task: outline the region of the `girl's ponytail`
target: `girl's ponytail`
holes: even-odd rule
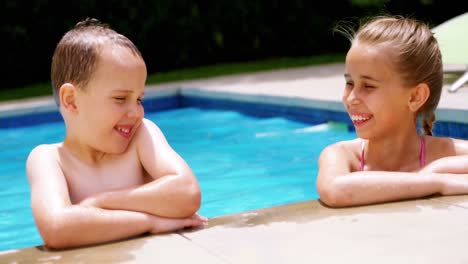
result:
[[[433,124],[435,120],[435,114],[433,111],[431,114],[424,116],[426,117],[422,120],[423,124],[422,125],[424,134],[427,135],[432,136],[433,134],[432,132]]]

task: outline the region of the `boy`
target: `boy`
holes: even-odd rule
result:
[[[146,76],[146,66],[141,54],[130,40],[95,19],[85,19],[65,34],[58,44],[52,59],[51,75],[54,95],[65,123],[66,133],[64,141],[56,144],[38,146],[31,151],[27,160],[26,169],[31,191],[31,205],[36,225],[46,245],[52,248],[63,248],[107,242],[130,237],[145,233],[159,233],[172,231],[183,228],[203,225],[207,219],[195,213],[200,208],[201,195],[199,185],[189,166],[169,145],[159,128],[152,122],[143,118],[144,112],[141,102],[144,92]]]

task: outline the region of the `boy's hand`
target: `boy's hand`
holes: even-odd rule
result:
[[[154,234],[170,232],[189,227],[195,227],[202,226],[206,224],[208,220],[207,218],[196,213],[190,217],[184,218],[169,218],[148,214],[147,214],[150,218],[150,228],[149,232]],[[89,197],[78,203],[82,206],[93,207],[98,207],[99,209],[98,200],[94,197]]]
[[[94,207],[99,207],[97,203],[97,199],[95,197],[91,196],[92,197],[89,197],[79,202],[78,204],[83,206]]]
[[[149,232],[155,234],[160,233],[164,233],[174,231],[188,227],[195,227],[202,226],[206,224],[208,219],[196,213],[190,217],[186,218],[168,218],[156,216],[151,216],[151,225],[152,227]]]

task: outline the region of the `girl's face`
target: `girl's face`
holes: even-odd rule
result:
[[[404,87],[399,75],[392,66],[392,61],[386,48],[359,44],[355,43],[348,52],[346,59],[345,76],[346,83],[342,100],[352,120],[359,137],[365,139],[380,138],[395,132],[400,127],[409,125],[405,122],[414,122],[414,114],[409,110],[408,101],[410,98],[411,89]]]
[[[92,148],[102,152],[115,154],[124,152],[127,148],[141,122],[144,115],[144,110],[141,102],[144,92],[146,77],[146,67],[144,61],[127,49],[120,47],[106,45],[102,48],[97,67],[89,83],[85,89],[79,91],[78,95],[79,109],[78,125],[83,141]]]

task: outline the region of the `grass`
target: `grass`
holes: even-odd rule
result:
[[[190,80],[243,73],[251,73],[255,72],[298,67],[331,63],[344,62],[345,58],[345,54],[326,54],[317,56],[294,58],[279,58],[257,61],[221,64],[164,72],[149,74],[147,80],[147,84],[156,84],[177,81]],[[50,82],[31,85],[24,87],[0,90],[0,101],[4,101],[22,99],[40,96],[52,95]]]
[[[292,58],[280,58],[257,61],[223,64],[213,65],[167,72],[157,73],[148,77],[147,82],[149,84],[163,83],[167,82],[198,79],[205,78],[244,73],[249,73],[279,69],[299,67],[329,63],[344,62],[345,58],[345,54],[327,54],[325,55],[319,55],[310,57]]]

